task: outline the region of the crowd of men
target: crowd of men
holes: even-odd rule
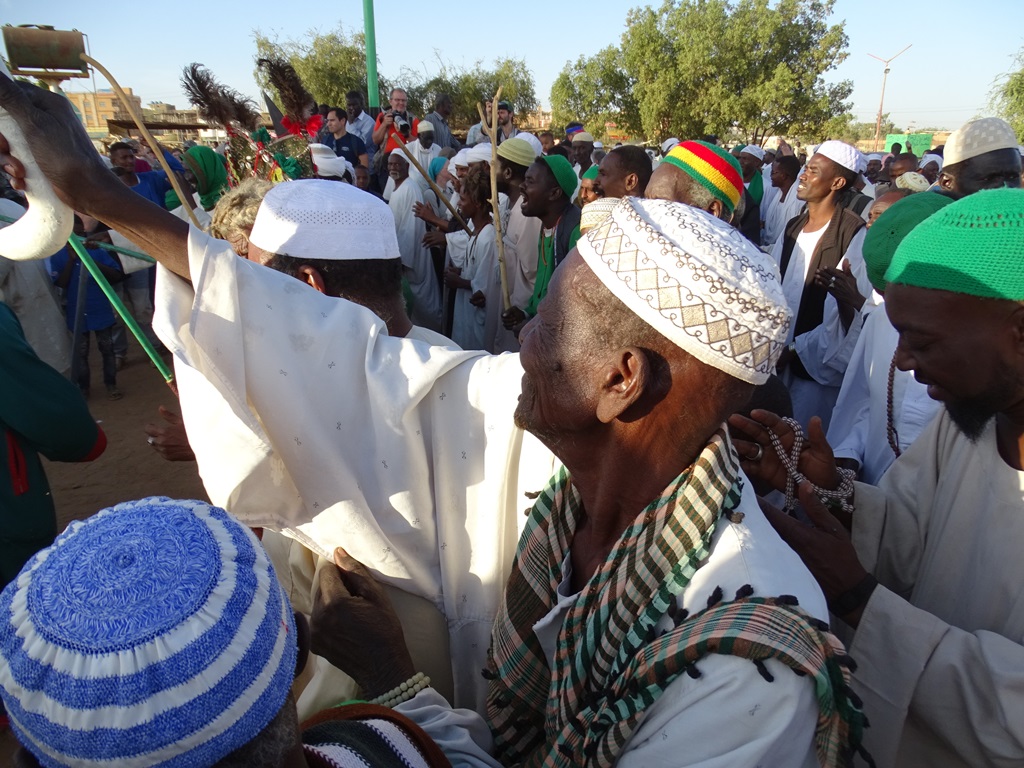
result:
[[[668,137],[658,153],[628,144],[605,147],[578,122],[558,136],[521,131],[510,102],[489,103],[463,145],[450,127],[451,98],[439,96],[430,115],[414,116],[400,87],[374,120],[354,91],[309,140],[314,178],[230,181],[225,158],[206,146],[164,155],[192,205],[126,143],[99,157],[62,97],[0,77],[0,106],[23,131],[32,156],[18,155],[0,138],[0,163],[19,202],[33,205],[33,165],[73,210],[89,246],[122,241],[158,261],[155,279],[140,269],[132,305],[173,357],[182,417],[150,430],[149,444],[169,459],[195,461],[211,502],[132,499],[57,533],[39,456],[78,462],[100,455],[106,436],[87,416],[88,362],[79,340],[74,385],[53,369],[52,334],[34,331],[53,283],[67,294],[66,325],[99,338],[108,393],[117,397],[114,324],[83,325],[72,291],[81,268],[70,251],[43,262],[2,262],[0,320],[5,433],[0,546],[0,694],[24,765],[350,766],[357,765],[991,766],[1024,764],[1024,566],[1017,552],[1024,539],[1024,148],[1000,118],[973,119],[919,157],[897,145],[881,156],[832,139],[798,152],[782,139],[765,146]],[[116,283],[126,264],[90,247]],[[27,274],[45,287],[26,301]]]

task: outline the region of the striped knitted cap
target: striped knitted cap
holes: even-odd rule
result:
[[[873,287],[881,293],[886,286],[885,275],[897,248],[908,234],[920,223],[939,210],[951,204],[953,199],[939,193],[928,192],[911,195],[899,200],[882,213],[867,231],[862,250],[868,277]]]
[[[886,282],[947,291],[980,297],[1020,301],[1024,300],[1024,199],[1024,190],[1005,188],[979,191],[950,204],[915,227],[899,246],[885,275]]]
[[[45,766],[210,766],[258,735],[282,708],[293,678],[297,652],[293,613],[268,558],[254,534],[222,510],[199,502],[155,497],[114,506],[68,528],[51,546],[37,554],[0,596],[0,692],[17,739]]]
[[[711,192],[726,208],[731,214],[740,200],[744,188],[741,169],[737,159],[721,148],[703,141],[691,140],[680,143],[670,151],[663,161],[678,167]]]

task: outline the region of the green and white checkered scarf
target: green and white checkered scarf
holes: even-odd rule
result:
[[[612,766],[646,709],[684,671],[695,675],[693,662],[712,652],[751,658],[769,678],[762,659],[775,658],[813,679],[820,706],[817,748],[823,766],[845,765],[860,739],[863,717],[847,696],[849,677],[841,644],[817,621],[791,606],[795,599],[741,599],[716,605],[687,620],[676,616],[677,599],[707,556],[716,524],[738,504],[742,487],[737,456],[725,430],[718,431],[692,465],[633,521],[567,614],[552,671],[532,627],[557,603],[557,587],[563,580],[563,564],[582,513],[582,501],[563,467],[535,502],[506,589],[504,601],[494,627],[488,665],[488,717],[495,739],[496,756],[506,765],[557,766]],[[656,638],[656,625],[667,615],[676,617],[676,629]]]

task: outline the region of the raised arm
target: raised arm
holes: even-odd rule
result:
[[[25,163],[35,163],[51,183],[58,196],[73,209],[96,218],[129,237],[166,267],[182,277],[189,278],[187,251],[188,225],[129,189],[104,166],[66,98],[27,84],[18,83],[0,74],[0,109],[7,111],[23,130],[35,158],[18,158],[11,155],[7,139],[0,134],[0,165],[12,178],[12,187],[25,190]]]

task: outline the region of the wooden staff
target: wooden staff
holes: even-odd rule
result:
[[[500,278],[504,311],[508,311],[512,307],[508,281],[500,214],[499,193],[497,187],[497,124],[498,104],[503,87],[499,86],[492,100],[491,150],[490,176],[491,182],[491,199],[494,222]],[[483,124],[486,125],[486,118],[482,105],[478,102],[477,107]]]
[[[427,182],[431,188],[452,214],[459,224],[465,229],[468,234],[472,235],[473,231],[463,219],[444,193],[429,176],[428,172],[423,168],[409,149],[398,133],[396,132],[393,137],[409,161],[419,172]]]
[[[107,69],[97,61],[86,54],[81,52],[80,57],[83,61],[97,69],[104,76],[131,116],[165,172],[174,191],[185,208],[192,222],[197,228],[203,229],[193,210],[193,197],[185,195],[175,174],[168,165],[161,149],[138,113],[133,103]]]

